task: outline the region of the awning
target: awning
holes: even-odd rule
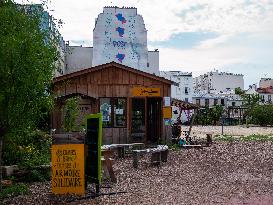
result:
[[[201,107],[197,105],[192,103],[187,102],[173,98],[172,97],[172,101],[171,105],[174,106],[181,108],[183,110],[187,110],[198,109]]]

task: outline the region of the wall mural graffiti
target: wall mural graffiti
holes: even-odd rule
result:
[[[113,41],[113,46],[116,47],[121,47],[122,48],[126,46],[127,42],[121,41]]]
[[[118,20],[122,22],[122,24],[126,23],[126,20],[121,13],[119,13],[114,16],[116,16]]]
[[[125,29],[120,27],[116,28],[116,31],[118,31],[120,37],[123,37]]]
[[[125,55],[125,54],[118,53],[116,56],[116,57],[118,60],[118,61],[122,63],[123,59],[124,61]]]

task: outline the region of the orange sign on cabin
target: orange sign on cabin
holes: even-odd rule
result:
[[[168,107],[163,107],[163,117],[164,119],[168,119],[172,118],[172,107],[170,106],[166,106]]]
[[[136,87],[132,88],[132,95],[135,96],[150,96],[157,97],[155,96],[159,97],[160,95],[160,88],[153,88],[139,87]]]

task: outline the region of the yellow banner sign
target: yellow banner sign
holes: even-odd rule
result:
[[[166,107],[163,107],[163,118],[166,119],[172,118],[172,107],[170,106]]]
[[[152,88],[138,87],[134,87],[132,90],[132,95],[135,96],[160,96],[160,88]]]
[[[84,144],[65,144],[61,145],[52,145],[52,153],[51,151],[52,157],[52,194],[74,194],[85,195],[84,167]]]

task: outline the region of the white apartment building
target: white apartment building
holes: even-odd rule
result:
[[[171,86],[171,97],[177,99],[188,102],[192,102],[193,88],[193,82],[192,73],[177,71],[160,71],[160,76],[175,82],[178,83],[178,86],[174,85]]]
[[[207,93],[203,94],[194,94],[193,99],[193,103],[201,106],[202,107],[209,106],[207,107],[212,107],[217,105],[221,105],[225,107],[225,108],[232,107],[239,107],[243,105],[243,100],[240,95],[232,94],[210,94]]]
[[[214,71],[212,71],[207,73],[203,75],[201,75],[193,79],[193,84],[194,92],[197,93],[201,92],[210,93],[221,93],[229,91],[235,91],[235,88],[239,88],[244,89],[244,82],[243,75],[241,74],[236,74],[224,72],[218,72],[218,70]]]
[[[187,72],[175,71],[160,71],[160,76],[173,81],[177,83],[177,85],[171,85],[171,97],[180,100],[187,102],[192,102],[193,90],[193,84],[192,73]],[[193,111],[191,110],[184,111],[186,110],[184,110],[181,115],[181,119],[183,123],[187,121],[189,121]],[[173,111],[173,115],[172,120],[175,121],[179,115],[180,111],[178,107],[172,106]]]
[[[159,75],[159,52],[157,48],[153,51],[148,51],[147,46],[147,31],[144,22],[143,17],[137,13],[137,8],[131,7],[128,8],[124,7],[121,8],[117,7],[104,7],[103,12],[99,14],[95,21],[95,26],[93,32],[93,47],[69,46],[66,50],[66,73],[74,72],[78,70],[84,69],[111,62],[113,61],[127,66],[153,74]]]

